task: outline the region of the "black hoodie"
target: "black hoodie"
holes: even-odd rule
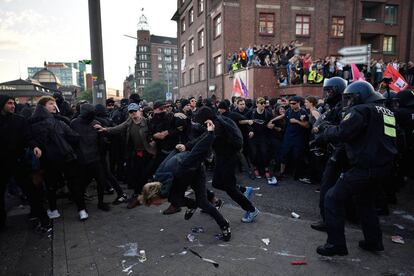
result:
[[[78,153],[79,161],[83,164],[90,164],[100,160],[100,136],[97,131],[94,127],[95,124],[101,124],[96,120],[94,119],[95,115],[95,109],[93,105],[89,104],[82,104],[80,107],[80,113],[79,117],[71,121],[71,126],[74,130],[80,134],[80,139]]]
[[[24,149],[27,145],[29,140],[29,130],[25,118],[21,116],[14,113],[10,114],[3,115],[1,111],[2,111],[5,105],[12,97],[4,95],[0,95],[0,144],[2,148],[0,152],[0,159],[6,161],[6,163],[10,163],[7,161],[16,162],[17,158],[21,157],[24,153]]]
[[[41,161],[50,164],[60,164],[74,160],[76,157],[73,148],[77,143],[79,139],[79,135],[66,124],[53,116],[44,106],[38,104],[34,113],[29,120],[31,137],[32,137],[31,144],[32,147],[37,146],[42,150],[42,154]]]

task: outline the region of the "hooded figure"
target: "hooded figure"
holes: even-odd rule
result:
[[[64,98],[62,94],[62,92],[58,91],[54,93],[53,96],[55,98],[58,109],[58,112],[63,116],[70,118],[73,116],[73,112],[68,102],[64,100]]]
[[[80,106],[80,113],[79,117],[75,119],[71,122],[71,126],[73,130],[80,134],[79,149],[78,153],[81,164],[89,164],[93,162],[99,161],[100,157],[99,152],[99,136],[96,130],[93,126],[96,124],[101,124],[95,119],[95,108],[93,105],[85,103]]]

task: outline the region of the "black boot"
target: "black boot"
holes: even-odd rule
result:
[[[311,228],[318,231],[327,232],[327,227],[324,221],[321,220],[321,221],[316,222],[311,224]]]
[[[360,248],[371,252],[375,252],[384,251],[384,247],[382,243],[383,242],[375,243],[370,243],[364,240],[360,241],[359,242],[359,246]]]
[[[348,251],[346,245],[335,245],[327,243],[325,245],[321,246],[318,247],[316,251],[319,254],[323,256],[332,256],[336,255],[343,256],[348,255]]]

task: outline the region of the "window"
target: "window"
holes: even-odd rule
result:
[[[161,54],[162,52],[162,48],[157,48],[158,54]]]
[[[388,53],[394,53],[395,51],[395,46],[396,40],[395,36],[384,36],[383,48],[383,52]]]
[[[200,49],[204,47],[204,29],[198,32],[198,49]]]
[[[198,0],[198,14],[201,14],[204,10],[204,0]]]
[[[171,63],[172,59],[172,57],[170,56],[165,56],[164,58],[165,62],[170,63]]]
[[[177,54],[177,49],[173,49],[173,53],[174,55]]]
[[[164,50],[164,54],[167,55],[171,55],[171,48],[165,48]]]
[[[220,54],[219,56],[215,57],[214,60],[215,76],[218,76],[222,74],[222,58]]]
[[[333,37],[344,37],[344,24],[345,18],[343,17],[332,17],[332,28],[331,33]]]
[[[260,13],[259,16],[259,34],[264,35],[273,35],[274,33],[274,14],[272,13]]]
[[[139,49],[138,51],[141,52],[147,52],[148,50],[147,46],[139,46],[138,50]]]
[[[398,6],[392,5],[386,5],[385,8],[385,15],[384,22],[385,24],[389,24],[393,25],[397,24],[397,20]]]
[[[181,55],[182,59],[185,59],[186,53],[186,45],[184,45],[186,44],[182,45],[181,50]]]
[[[174,55],[174,62],[177,62],[178,60],[177,55]]]
[[[181,31],[182,33],[185,32],[186,28],[185,18],[186,17],[182,18],[181,23]]]
[[[189,41],[189,55],[195,54],[194,53],[194,40],[192,37]]]
[[[200,63],[198,70],[199,68],[199,81],[201,81],[205,80],[205,65],[203,62],[201,65]]]
[[[185,72],[182,73],[182,77],[181,81],[183,86],[187,85],[186,84],[186,78],[185,74],[186,76]]]
[[[160,69],[164,68],[163,67],[163,66],[160,62],[158,65],[159,70]]]
[[[303,36],[309,36],[310,32],[310,16],[308,15],[297,15],[296,18],[296,35]]]
[[[178,65],[177,64],[173,64],[175,65],[173,66],[174,70],[178,70]]]
[[[216,16],[213,21],[214,23],[214,38],[216,38],[221,35],[222,31],[222,21],[221,14],[217,16]]]
[[[162,61],[162,55],[158,55],[158,61]]]
[[[192,7],[189,11],[189,25],[191,25],[194,21],[194,10]]]
[[[194,68],[191,68],[189,74],[190,72],[190,84],[193,84],[195,82],[194,77],[195,77],[194,72]]]

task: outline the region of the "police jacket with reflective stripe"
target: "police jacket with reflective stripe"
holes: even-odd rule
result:
[[[327,141],[336,142],[343,142],[345,145],[347,156],[350,162],[351,166],[356,166],[360,168],[374,168],[391,165],[397,153],[396,142],[396,130],[394,114],[388,109],[378,104],[371,103],[353,106],[344,117],[338,126],[331,127],[326,129],[323,134],[323,139]]]

